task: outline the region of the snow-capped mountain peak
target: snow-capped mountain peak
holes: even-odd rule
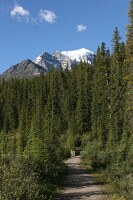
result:
[[[68,57],[73,61],[75,61],[80,62],[81,60],[89,63],[92,63],[94,55],[95,54],[91,51],[87,49],[83,48],[81,48],[81,49],[69,51],[62,51],[61,53],[66,56]]]
[[[79,63],[80,61],[87,62],[91,64],[93,62],[94,54],[93,52],[87,49],[83,48],[81,48],[81,49],[69,51],[61,51],[63,52],[57,51],[54,53],[52,55],[46,52],[44,52],[39,56],[35,59],[34,63],[38,64],[39,65],[45,69],[47,71],[49,70],[51,66],[55,66],[53,67],[57,68],[61,66],[62,66],[64,70],[68,65],[68,67],[70,70],[73,64],[74,66],[75,62]]]

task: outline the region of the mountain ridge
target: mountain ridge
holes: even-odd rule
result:
[[[35,60],[33,61],[29,59],[24,60],[10,67],[0,75],[0,79],[3,79],[8,80],[14,78],[32,78],[33,76],[37,76],[41,74],[41,73],[45,73],[48,72],[51,67],[52,66],[58,69],[61,65],[64,71],[65,70],[67,66],[70,71],[72,67],[75,63],[79,63],[81,61],[86,62],[90,64],[92,64],[94,56],[94,53],[88,49],[82,48],[81,49],[69,51],[57,51],[52,54],[48,53],[49,52],[44,52],[35,58]]]
[[[43,68],[39,65],[36,64],[29,59],[25,60],[24,60],[19,63],[12,66],[0,75],[0,79],[8,80],[14,78],[32,78],[33,76],[40,75],[40,74],[45,72]]]

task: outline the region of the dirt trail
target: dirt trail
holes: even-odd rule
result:
[[[93,175],[88,174],[86,170],[81,166],[81,158],[80,156],[76,156],[66,161],[66,163],[68,167],[68,173],[64,178],[63,187],[63,191],[62,189],[61,194],[58,200],[98,200],[106,200],[106,193],[102,188],[100,184],[95,182],[92,176]]]

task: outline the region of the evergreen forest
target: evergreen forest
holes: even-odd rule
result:
[[[119,194],[125,200],[133,200],[133,0],[130,0],[129,11],[129,24],[127,27],[127,40],[125,44],[122,40],[118,27],[115,27],[112,38],[112,48],[109,50],[104,42],[99,46],[95,55],[93,64],[90,64],[82,62],[78,65],[73,66],[72,70],[51,67],[50,71],[46,74],[30,79],[13,79],[7,82],[3,80],[0,86],[0,199],[3,200],[47,200],[54,199],[57,194],[60,178],[64,172],[65,168],[63,161],[70,156],[70,150],[80,147],[84,154],[84,162],[89,166],[96,170],[102,170],[106,175],[113,186],[115,192]]]

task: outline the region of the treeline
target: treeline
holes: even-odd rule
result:
[[[3,82],[0,86],[0,157],[0,198],[4,200],[19,199],[36,199],[40,200],[43,199],[54,199],[57,189],[60,174],[62,173],[64,168],[63,159],[70,155],[70,149],[80,145],[81,141],[81,136],[85,133],[89,132],[91,128],[91,104],[92,94],[91,89],[93,68],[90,64],[80,63],[80,65],[74,67],[70,72],[67,68],[64,72],[61,67],[58,71],[52,67],[48,74],[37,77],[31,80],[25,79],[21,80],[15,79],[8,82]]]
[[[86,146],[85,161],[88,165],[90,164],[94,169],[101,170],[105,172],[109,182],[114,186],[114,190],[122,197],[127,200],[133,200],[133,0],[131,0],[129,8],[129,17],[130,23],[127,28],[127,40],[126,45],[122,42],[118,29],[116,28],[113,35],[112,44],[112,51],[110,56],[108,51],[105,47],[104,42],[101,47],[98,48],[97,54],[95,60],[93,77],[92,90],[92,100],[91,123],[91,129],[90,133],[86,138]]]

